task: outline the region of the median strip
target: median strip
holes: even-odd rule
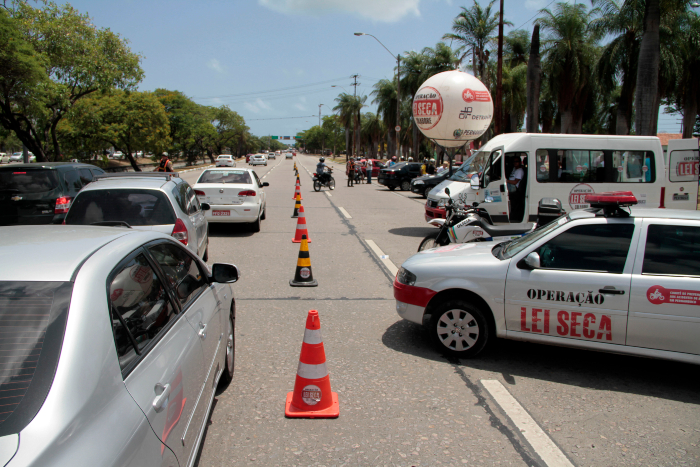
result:
[[[498,380],[481,380],[482,384],[501,408],[506,415],[510,418],[522,435],[548,467],[573,467],[573,465],[558,447],[547,435],[527,412]]]

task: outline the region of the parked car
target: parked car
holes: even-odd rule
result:
[[[236,170],[220,169],[208,169],[202,172],[194,187],[195,193],[203,203],[208,203],[212,209],[206,212],[206,217],[209,223],[249,223],[255,232],[260,231],[261,222],[266,216],[266,195],[263,188],[270,185],[266,182],[261,182],[256,173],[252,169],[245,168]]]
[[[372,170],[372,177],[377,178],[382,168],[384,168],[384,164],[380,160],[376,159],[370,159],[373,165]],[[361,166],[361,170],[362,174],[366,177],[367,173],[366,167],[367,159],[360,159]]]
[[[411,191],[423,196],[423,198],[427,198],[430,191],[436,186],[448,178],[458,170],[460,166],[454,166],[451,172],[447,169],[439,173],[432,175],[425,175],[414,178],[411,182]]]
[[[292,159],[293,157],[292,153],[289,153],[289,152],[285,154],[285,159]]]
[[[420,252],[404,262],[394,281],[395,308],[402,318],[418,323],[429,323],[429,335],[441,352],[460,357],[475,357],[495,337],[700,364],[700,341],[697,337],[700,324],[700,286],[697,279],[700,266],[700,213],[690,210],[636,208],[637,198],[630,192],[586,194],[588,208],[574,211],[527,235],[495,246],[490,242],[454,244]]]
[[[378,183],[387,187],[392,191],[398,187],[404,191],[410,191],[411,187],[411,180],[416,177],[420,176],[420,171],[421,163],[413,162],[401,162],[389,168],[381,169],[377,178]]]
[[[218,167],[235,167],[236,163],[234,157],[231,155],[226,154],[218,155],[215,166]]]
[[[61,223],[69,209],[72,201],[84,185],[91,182],[95,176],[105,174],[103,170],[95,166],[81,163],[54,162],[50,163],[15,164],[0,168],[0,225],[27,224],[42,224]]]
[[[268,159],[275,159],[276,161],[276,154],[272,152],[270,153],[268,153]]]
[[[172,238],[154,231],[109,227],[52,225],[7,227],[0,239],[0,317],[5,327],[12,319],[12,334],[4,337],[1,349],[4,374],[23,376],[3,378],[2,448],[0,455],[4,466],[13,467],[74,465],[113,466],[162,466],[193,465],[219,384],[223,390],[234,373],[234,331],[236,306],[231,285],[240,275],[236,266],[216,263],[211,268]]]
[[[211,208],[205,203],[201,205],[190,185],[179,177],[177,173],[154,172],[140,173],[131,172],[102,175],[87,186],[76,196],[65,218],[65,225],[125,225],[135,229],[158,231],[170,235],[189,248],[193,253],[208,261],[208,222],[203,212]]]
[[[267,155],[263,154],[256,154],[251,157],[249,164],[252,165],[262,165],[267,166]]]

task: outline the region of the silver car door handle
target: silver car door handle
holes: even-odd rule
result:
[[[161,412],[164,408],[168,399],[171,389],[170,384],[161,385],[161,383],[157,383],[155,387],[156,394],[159,390],[163,391],[155,397],[152,404],[154,409],[157,413]]]
[[[200,338],[205,339],[206,337],[206,327],[208,326],[200,322],[199,324],[200,328],[198,334]]]

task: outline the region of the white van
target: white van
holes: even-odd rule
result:
[[[510,133],[499,135],[491,140],[465,162],[457,173],[434,188],[428,196],[425,211],[426,222],[436,218],[444,218],[445,188],[449,186],[451,197],[469,204],[476,202],[483,203],[488,196],[492,202],[483,204],[495,223],[508,223],[531,222],[536,220],[538,203],[543,198],[558,198],[566,211],[588,207],[585,201],[587,194],[614,191],[632,191],[641,206],[696,210],[698,190],[698,139],[669,140],[668,156],[669,162],[665,165],[660,141],[657,137]],[[507,180],[516,158],[521,160],[525,176],[509,197]]]

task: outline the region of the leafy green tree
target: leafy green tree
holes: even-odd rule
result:
[[[676,76],[676,83],[673,98],[677,108],[682,109],[681,113],[683,118],[683,138],[692,138],[694,127],[700,105],[700,16],[692,11],[685,11],[677,17],[674,28],[676,43],[675,51],[680,63],[679,71]]]
[[[369,94],[373,97],[372,104],[377,105],[377,113],[381,115],[384,122],[388,130],[387,135],[387,142],[388,152],[391,156],[396,153],[395,143],[396,137],[395,126],[397,125],[396,118],[397,94],[396,82],[387,79],[383,79],[375,83],[373,91]]]
[[[544,72],[549,75],[548,80],[552,93],[556,97],[561,119],[561,133],[582,133],[583,111],[591,90],[592,72],[596,62],[596,50],[598,35],[588,27],[593,17],[584,4],[557,3],[553,13],[548,9],[541,10],[542,15],[537,21],[547,36],[544,42],[545,55]]]
[[[527,64],[528,62],[530,51],[530,39],[527,31],[519,29],[509,32],[504,38],[504,64],[510,67],[515,67],[522,64]]]
[[[134,153],[140,149],[157,154],[164,152],[171,145],[169,122],[164,108],[156,96],[149,92],[135,92],[114,90],[109,92],[95,94],[76,103],[69,115],[70,127],[81,135],[90,135],[94,138],[104,141],[125,154],[135,171],[141,171],[134,158]]]
[[[203,155],[202,147],[205,140],[213,139],[215,130],[210,121],[211,108],[197,104],[179,91],[172,91],[164,89],[155,89],[154,94],[164,107],[169,122],[171,146],[167,150],[170,155],[183,154],[189,163],[193,163],[198,157]]]
[[[61,152],[57,131],[59,122],[79,100],[97,91],[112,89],[133,89],[144,75],[139,65],[140,57],[130,51],[126,41],[108,29],[97,29],[87,15],[81,14],[70,5],[59,6],[49,1],[40,9],[21,2],[15,5],[10,21],[23,40],[17,45],[3,44],[2,49],[8,48],[10,54],[20,59],[19,65],[10,70],[10,76],[18,77],[23,74],[17,71],[24,70],[24,79],[10,87],[17,91],[23,89],[31,92],[22,96],[14,92],[0,96],[0,122],[5,128],[13,130],[21,141],[36,155],[38,161],[59,160]],[[27,46],[31,47],[35,60],[26,59]],[[3,18],[7,19],[7,12],[3,11]],[[43,74],[37,69],[40,64]],[[6,75],[3,69],[0,74]]]
[[[353,156],[352,149],[350,142],[350,129],[354,124],[355,118],[355,114],[357,110],[355,103],[356,97],[346,93],[342,93],[334,100],[338,103],[333,109],[333,111],[338,113],[339,120],[345,128],[346,154],[346,159]]]

